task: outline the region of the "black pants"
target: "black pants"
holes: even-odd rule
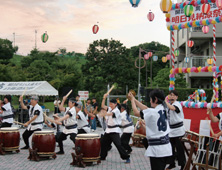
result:
[[[61,152],[64,152],[63,145],[63,140],[66,140],[68,138],[66,137],[70,135],[70,139],[74,142],[72,143],[75,143],[76,133],[74,133],[66,134],[62,132],[58,138],[58,142],[59,146]]]
[[[169,157],[150,157],[151,169],[152,170],[165,170],[166,165],[168,162]]]
[[[26,129],[22,136],[25,144],[28,148],[29,146],[29,138],[34,132],[35,131],[41,131],[41,129],[32,130],[28,130]]]
[[[12,123],[3,122],[1,126],[0,127],[0,128],[7,127],[11,127],[12,125]]]
[[[125,150],[131,152],[132,150],[131,146],[129,144],[132,133],[123,133],[121,137],[121,144]]]
[[[177,152],[178,164],[180,166],[185,166],[186,160],[184,149],[184,148],[181,141],[181,137],[173,137],[175,138],[170,138],[170,140],[172,147],[172,151],[173,155],[172,155],[170,160],[170,164],[175,165],[175,158],[176,160],[175,150],[175,148]]]
[[[108,152],[108,148],[109,149],[112,142],[113,142],[117,149],[119,153],[121,158],[124,160],[128,159],[130,157],[126,152],[124,148],[122,147],[119,133],[105,133],[102,140],[101,141],[101,153],[100,155],[102,160],[105,160],[107,156]]]
[[[78,134],[86,134],[86,131],[83,129],[78,129]]]

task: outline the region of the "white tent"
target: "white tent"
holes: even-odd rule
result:
[[[26,94],[24,95],[29,95],[29,96],[33,95],[44,96],[54,96],[58,95],[58,91],[53,87],[46,81],[32,81],[28,82],[0,82],[0,95],[21,95],[24,93]]]

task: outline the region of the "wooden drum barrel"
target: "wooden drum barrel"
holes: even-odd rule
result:
[[[18,128],[14,127],[8,127],[6,128],[0,128],[0,143],[2,146],[3,151],[14,151],[19,152],[20,135],[19,130]]]
[[[138,121],[137,122],[134,129],[134,137],[146,138],[146,130],[145,125],[143,125],[141,121],[144,121],[142,120]]]
[[[78,134],[76,138],[75,145],[75,150],[77,155],[81,154],[82,152],[83,156],[83,162],[98,162],[100,159],[100,155],[101,147],[100,138],[98,134]]]
[[[32,138],[32,148],[33,150],[37,149],[37,154],[41,157],[49,157],[55,155],[55,151],[56,143],[55,136],[53,131],[35,131]]]

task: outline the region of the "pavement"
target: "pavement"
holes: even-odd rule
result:
[[[74,170],[72,169],[78,170],[82,170],[85,168],[81,168],[74,166],[70,165],[72,158],[71,153],[74,152],[72,148],[75,147],[69,137],[63,142],[64,146],[65,155],[57,155],[57,159],[42,160],[38,162],[28,160],[29,153],[28,150],[22,150],[18,153],[8,153],[5,155],[0,155],[0,170]],[[95,164],[87,167],[85,169],[90,170],[142,170],[146,169],[147,170],[151,170],[149,158],[144,156],[145,150],[144,148],[140,148],[134,147],[130,157],[131,163],[126,165],[120,157],[117,150],[114,145],[109,152],[106,161],[102,161],[99,165]],[[102,128],[97,128],[97,130],[91,133],[96,133],[100,134],[103,133]],[[20,143],[20,148],[24,146],[24,141],[21,138]],[[22,134],[25,129],[20,129],[20,137],[22,138]],[[177,166],[174,170],[180,170]],[[56,152],[60,150],[56,147]],[[31,137],[30,138],[30,144],[31,142]],[[47,129],[49,128],[44,128]],[[93,148],[92,151],[93,153]]]

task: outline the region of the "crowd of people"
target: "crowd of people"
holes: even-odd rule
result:
[[[56,128],[56,141],[58,142],[59,150],[56,154],[64,154],[63,143],[69,135],[74,144],[77,134],[89,133],[96,130],[96,120],[98,119],[105,133],[101,137],[101,150],[100,159],[105,161],[113,142],[119,153],[121,158],[127,163],[130,163],[130,156],[132,149],[129,143],[134,130],[134,126],[128,108],[128,99],[121,104],[117,99],[111,99],[108,106],[104,105],[108,95],[107,93],[103,95],[100,112],[98,112],[98,104],[95,98],[92,99],[92,105],[90,99],[83,103],[79,99],[78,95],[74,98],[69,98],[67,107],[64,106],[68,96],[63,97],[62,101],[57,97],[54,103],[55,109],[54,118],[51,123],[44,119],[43,109],[38,104],[39,96],[32,96],[31,98],[30,105],[26,106],[23,101],[23,96],[20,96],[19,100],[22,108],[28,110],[29,116],[29,120],[24,125],[26,129],[22,136],[25,143],[25,146],[21,149],[27,149],[30,147],[28,139],[35,131],[41,131],[43,127],[43,123],[45,123],[50,127]],[[146,137],[144,141],[146,147],[145,156],[149,157],[152,170],[167,170],[175,168],[176,164],[175,163],[176,157],[181,170],[185,169],[186,159],[183,146],[180,139],[185,135],[185,128],[183,123],[184,117],[182,106],[177,100],[178,98],[178,94],[176,90],[171,90],[166,98],[164,94],[161,90],[156,89],[150,92],[150,100],[151,108],[149,108],[135,98],[133,94],[129,92],[128,97],[130,101],[134,115],[144,119],[146,131]],[[3,118],[1,127],[11,127],[13,123],[13,115],[10,102],[12,97],[8,95],[4,97],[4,101],[0,101]],[[207,109],[213,122],[221,122],[221,113],[215,117],[213,114],[211,109]],[[215,135],[215,137],[221,136],[222,131]],[[64,126],[62,131],[60,130],[60,126]],[[169,165],[166,169],[167,163]]]

